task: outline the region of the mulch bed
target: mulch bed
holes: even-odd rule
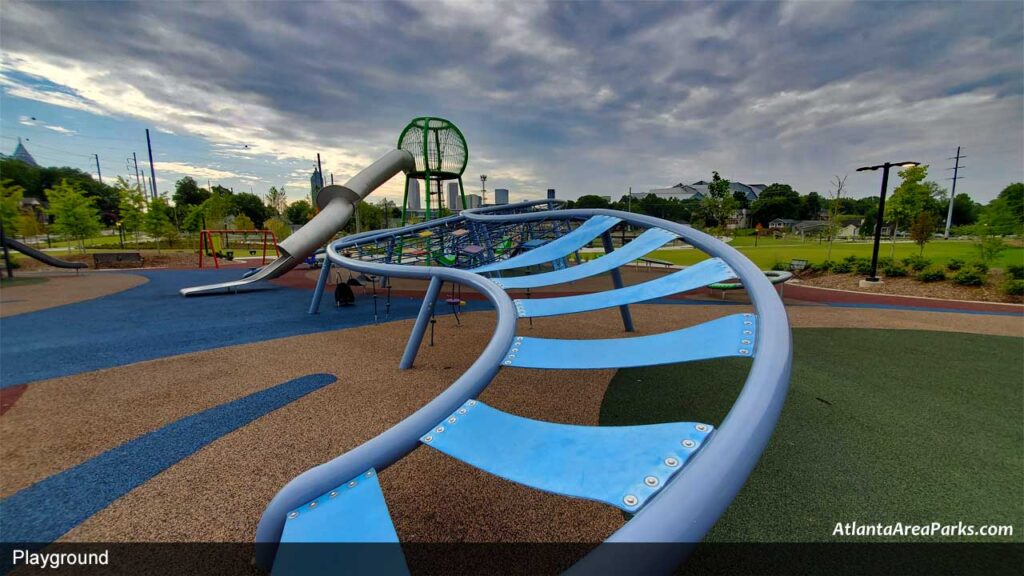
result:
[[[865,276],[857,274],[838,274],[802,275],[799,279],[800,284],[808,286],[864,292],[954,300],[965,300],[1024,304],[1024,296],[1009,296],[1002,293],[1001,288],[1004,281],[1004,275],[997,270],[989,273],[985,286],[975,287],[957,285],[950,280],[926,283],[909,277],[897,278],[884,278],[881,286],[868,289],[859,287],[859,283]]]

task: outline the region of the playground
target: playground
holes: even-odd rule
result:
[[[657,218],[607,210],[569,210],[550,200],[478,208],[395,228],[336,237],[356,204],[393,176],[423,180],[428,206],[440,212],[442,183],[461,180],[468,152],[464,137],[448,121],[420,117],[403,131],[397,147],[344,184],[321,189],[318,215],[298,231],[250,264],[219,262],[227,233],[211,230],[206,241],[215,266],[120,270],[54,267],[19,273],[19,282],[0,287],[0,504],[5,540],[48,551],[68,543],[238,543],[181,561],[189,573],[293,574],[356,571],[365,543],[403,543],[379,549],[374,571],[388,573],[554,573],[572,569],[610,573],[718,573],[790,571],[796,561],[803,573],[861,573],[879,568],[862,553],[728,548],[745,544],[895,542],[1017,544],[993,553],[906,551],[921,574],[958,565],[1000,574],[1019,566],[1024,496],[1024,388],[1024,307],[1017,304],[944,300],[772,284],[763,263],[702,232]],[[849,524],[971,525],[1003,531],[956,536],[836,535],[836,525]],[[640,266],[640,258],[684,253],[688,266]],[[732,283],[739,289],[726,300],[709,285]],[[627,226],[636,238],[623,245],[612,241]],[[309,258],[323,248],[322,267]]]

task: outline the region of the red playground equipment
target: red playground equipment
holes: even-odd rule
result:
[[[268,246],[273,249],[274,258],[280,257],[274,232],[270,230],[233,230],[203,229],[200,234],[199,257],[199,268],[203,267],[204,255],[213,259],[215,268],[219,268],[219,259],[234,260],[235,256],[235,249],[247,250],[250,256],[257,256],[257,246],[261,247],[262,253],[261,265],[267,265]],[[254,240],[250,241],[249,236],[256,236]],[[241,239],[236,238],[241,235]]]

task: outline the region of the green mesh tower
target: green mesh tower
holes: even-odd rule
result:
[[[426,212],[426,219],[432,219],[431,198],[436,188],[437,199],[436,211],[438,215],[444,206],[443,197],[443,185],[445,181],[457,180],[462,206],[467,207],[462,179],[462,175],[468,163],[468,146],[462,133],[454,124],[445,119],[434,117],[421,117],[413,120],[405,127],[399,138],[398,148],[409,151],[414,156],[416,165],[415,171],[407,173],[402,214],[402,225],[406,223],[406,212],[408,205],[409,182],[413,179],[423,180],[425,184]]]

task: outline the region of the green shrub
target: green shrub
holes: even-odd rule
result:
[[[971,268],[965,268],[956,273],[953,279],[954,283],[965,286],[982,286],[985,282],[985,276],[976,270]]]
[[[848,255],[842,261],[842,262],[848,263],[852,265],[857,261],[859,257],[855,255]]]
[[[865,275],[871,273],[871,260],[866,258],[858,258],[853,264],[855,271],[859,274]]]
[[[917,273],[916,279],[922,282],[934,282],[946,280],[945,272],[939,268],[928,268]]]
[[[989,266],[985,262],[981,261],[975,261],[970,264],[969,268],[974,270],[983,275],[987,274],[989,270]]]
[[[1006,269],[1007,274],[1011,279],[1018,280],[1024,280],[1024,265],[1008,265]]]
[[[827,272],[832,269],[835,264],[835,261],[827,260],[819,264],[814,265],[814,271],[819,272]]]
[[[842,274],[851,273],[853,270],[853,264],[844,260],[840,262],[833,264],[831,268],[831,271],[838,274]]]
[[[947,269],[951,271],[957,271],[964,267],[965,263],[961,260],[954,258],[949,260],[947,264]]]
[[[883,268],[890,267],[896,264],[895,260],[891,257],[881,257],[878,261],[879,268]]]
[[[931,260],[920,256],[910,256],[902,260],[903,264],[917,272],[923,271],[931,265]]]
[[[908,274],[907,270],[903,267],[896,264],[891,264],[882,269],[884,276],[892,278],[899,277],[906,277]]]
[[[781,261],[777,261],[772,265],[771,270],[776,271],[787,271],[789,268],[789,264]]]
[[[1020,279],[1009,279],[1003,284],[1002,289],[1003,293],[1007,295],[1018,296],[1024,296],[1024,280]]]

